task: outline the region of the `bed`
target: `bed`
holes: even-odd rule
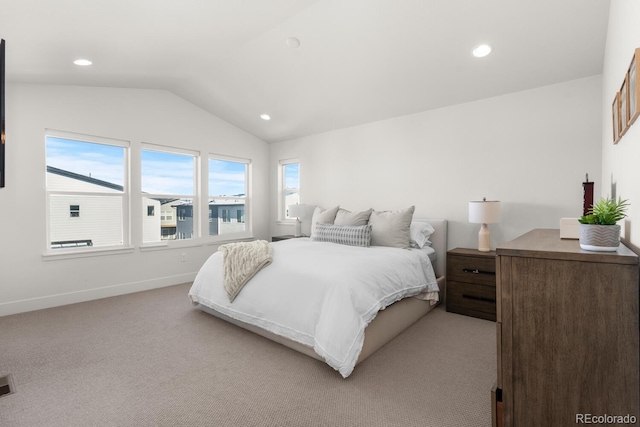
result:
[[[314,358],[326,362],[346,378],[352,373],[354,367],[434,308],[444,296],[447,229],[447,221],[442,219],[414,219],[430,223],[435,230],[429,239],[431,244],[423,249],[402,249],[372,246],[368,248],[356,248],[335,243],[317,242],[307,238],[291,239],[272,243],[273,263],[256,274],[232,303],[223,292],[222,257],[219,252],[212,255],[199,272],[189,292],[190,300],[201,310]],[[353,264],[360,271],[368,271],[370,276],[363,278],[346,277]],[[384,281],[380,286],[368,286],[379,278],[399,287],[390,289]],[[313,267],[319,270],[310,274]],[[356,298],[363,291],[365,296]],[[374,271],[380,265],[381,272]]]

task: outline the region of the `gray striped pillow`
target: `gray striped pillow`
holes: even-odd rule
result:
[[[370,225],[353,226],[349,225],[337,225],[318,223],[316,226],[315,233],[310,240],[321,242],[330,242],[340,244],[355,246],[366,247],[370,247],[372,226]]]

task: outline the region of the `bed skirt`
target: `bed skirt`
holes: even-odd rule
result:
[[[365,330],[364,343],[357,361],[356,366],[367,358],[381,347],[390,341],[438,305],[431,305],[430,301],[409,297],[396,302],[378,313]],[[311,357],[324,362],[322,358],[310,347],[265,330],[259,327],[234,319],[200,304],[198,306],[201,310],[221,319],[238,326]],[[443,299],[445,287],[445,277],[438,277],[437,279],[440,290],[440,303]]]

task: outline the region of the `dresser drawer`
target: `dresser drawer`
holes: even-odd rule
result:
[[[496,262],[495,257],[479,257],[456,255],[454,256],[450,255],[447,259],[447,280],[469,283],[482,284],[495,287],[496,281]]]
[[[477,285],[466,283],[447,280],[446,289],[446,301],[447,311],[470,315],[491,320],[496,320],[496,301],[495,286]]]

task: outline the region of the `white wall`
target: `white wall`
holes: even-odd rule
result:
[[[338,204],[350,210],[362,210],[372,207],[378,210],[394,210],[416,205],[415,217],[441,217],[449,220],[448,247],[477,247],[478,225],[468,223],[468,201],[483,198],[502,201],[503,222],[490,226],[493,247],[534,228],[558,228],[560,217],[579,217],[582,213],[582,185],[586,172],[595,183],[596,194],[600,193],[601,159],[601,76],[587,78],[483,100],[367,124],[337,131],[271,144],[271,201],[276,200],[278,159],[299,157],[301,162],[301,203],[318,204],[327,208]],[[277,207],[271,203],[272,234],[291,234],[293,228],[276,224]]]
[[[603,71],[602,114],[602,179],[603,185],[601,195],[604,197],[614,195],[630,200],[631,205],[626,223],[626,231],[622,241],[631,246],[636,252],[640,252],[640,120],[636,121],[616,145],[612,144],[612,105],[615,94],[619,90],[635,49],[640,47],[640,3],[636,0],[617,0],[611,2]]]
[[[254,236],[268,238],[268,144],[166,91],[16,84],[8,84],[6,99],[6,128],[7,134],[6,187],[0,191],[0,315],[58,305],[185,282],[192,279],[205,260],[216,248],[193,241],[194,246],[141,252],[137,246],[129,253],[69,259],[44,260],[43,255],[46,246],[45,225],[45,152],[44,129],[52,129],[130,141],[132,149],[131,168],[133,177],[139,174],[139,147],[142,142],[181,147],[201,151],[205,157],[209,152],[252,159],[253,223]],[[133,224],[142,217],[142,204],[134,197],[131,204],[131,217]],[[141,240],[141,227],[133,227],[131,239],[135,246]],[[140,181],[132,178],[132,195],[139,194]],[[181,262],[181,253],[187,253],[187,262]],[[204,202],[203,213],[208,208]],[[186,294],[183,303],[188,303]]]

